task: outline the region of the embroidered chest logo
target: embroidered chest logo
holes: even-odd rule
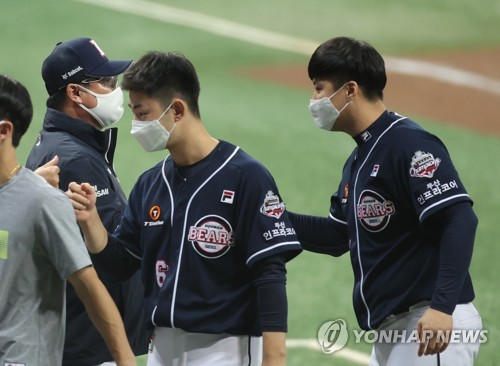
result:
[[[438,168],[442,159],[434,158],[433,154],[420,151],[416,151],[413,156],[411,162],[409,173],[411,177],[424,178],[432,178],[435,172]]]
[[[218,258],[227,253],[234,244],[234,235],[233,230],[229,222],[220,216],[214,215],[210,215],[202,218],[194,225],[189,228],[188,239],[191,242],[194,249],[200,256],[210,259]]]
[[[144,226],[146,227],[150,227],[155,226],[164,225],[164,221],[163,220],[159,220],[161,216],[161,210],[159,206],[155,205],[150,208],[148,215],[148,218],[152,221],[144,221]]]
[[[230,190],[223,190],[223,192],[221,198],[221,202],[223,203],[232,204],[234,199],[235,192]]]
[[[273,218],[279,219],[284,212],[286,208],[284,203],[280,201],[280,198],[271,191],[268,191],[264,199],[264,201],[260,208],[260,212],[266,216],[271,217],[275,217]]]
[[[159,219],[161,212],[161,211],[160,207],[155,205],[150,210],[149,214],[152,221],[156,221]]]
[[[365,229],[371,232],[378,232],[384,229],[388,224],[392,215],[396,212],[393,202],[386,200],[379,194],[370,190],[365,190],[360,194],[357,206],[357,217]]]

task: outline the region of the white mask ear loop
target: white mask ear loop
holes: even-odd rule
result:
[[[173,100],[170,104],[163,112],[156,120],[158,120],[159,121],[166,113],[171,107],[173,104]]]

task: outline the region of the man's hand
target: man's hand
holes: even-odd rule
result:
[[[84,235],[85,243],[90,253],[95,254],[99,253],[104,249],[107,244],[108,238],[108,233],[101,221],[96,206],[96,193],[94,187],[87,183],[78,184],[72,181],[67,188],[66,195],[70,200],[74,210],[77,220]]]
[[[70,200],[75,211],[76,216],[79,223],[84,223],[88,221],[91,215],[91,211],[96,210],[96,193],[94,188],[90,184],[86,183],[78,184],[75,182],[71,182],[68,187],[68,190],[66,191],[66,195]]]
[[[442,312],[431,308],[429,308],[418,321],[417,327],[419,342],[418,356],[427,355],[433,355],[444,351],[447,347],[450,341],[451,332],[453,329],[453,319],[451,315]]]
[[[59,188],[59,177],[60,169],[57,165],[59,161],[57,154],[50,161],[36,169],[34,172],[43,178],[51,185],[56,188]]]

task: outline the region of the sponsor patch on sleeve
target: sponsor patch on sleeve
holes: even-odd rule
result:
[[[409,173],[411,177],[422,178],[432,178],[435,172],[438,168],[442,160],[434,157],[433,154],[425,152],[419,150],[415,152],[412,158],[410,166]]]
[[[277,219],[281,217],[284,212],[286,208],[284,202],[280,201],[279,196],[274,194],[273,191],[268,191],[261,206],[260,211],[264,216],[273,217]]]

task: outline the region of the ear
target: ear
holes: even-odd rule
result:
[[[82,98],[81,97],[81,89],[77,86],[79,85],[71,83],[66,86],[66,94],[69,99],[78,104],[82,104],[83,102]]]
[[[359,86],[356,81],[349,81],[346,86],[346,90],[348,99],[351,99],[357,96],[359,92],[360,91]]]
[[[175,99],[172,104],[171,108],[174,112],[174,118],[175,122],[177,122],[182,119],[185,115],[188,108],[187,104],[182,100],[180,99]]]
[[[13,128],[13,123],[7,120],[3,120],[1,124],[0,122],[0,143],[2,143],[10,136],[12,136]]]

